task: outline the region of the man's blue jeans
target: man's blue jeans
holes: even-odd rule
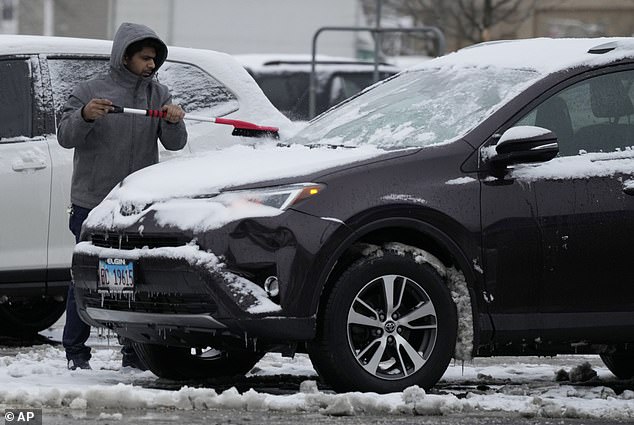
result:
[[[66,356],[67,360],[82,361],[87,361],[91,358],[90,347],[86,346],[85,344],[90,334],[90,326],[83,322],[78,315],[74,292],[74,285],[72,282],[68,290],[66,309],[66,320],[64,328],[62,341],[66,352]],[[79,242],[81,227],[91,210],[89,209],[73,205],[71,211],[69,222],[69,228],[74,235],[76,242]]]

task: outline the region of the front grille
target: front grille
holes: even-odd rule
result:
[[[212,300],[211,296],[204,294],[154,294],[138,292],[133,297],[127,296],[111,297],[107,295],[102,297],[102,294],[92,291],[88,291],[82,290],[79,295],[84,299],[86,307],[102,308],[110,310],[151,313],[172,314],[188,314],[215,313],[217,309],[217,304]]]
[[[127,250],[136,249],[140,249],[145,247],[150,248],[170,247],[183,246],[189,242],[186,237],[179,235],[155,235],[147,234],[143,235],[139,234],[101,234],[91,234],[92,245],[104,248],[110,248]]]

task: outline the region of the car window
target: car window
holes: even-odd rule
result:
[[[209,113],[213,116],[222,116],[238,110],[239,106],[237,98],[225,86],[201,69],[193,65],[184,63],[167,61],[160,69],[157,74],[158,80],[170,88],[173,98],[173,103],[179,104],[187,112],[204,111]]]
[[[0,93],[2,93],[2,100],[0,104],[0,142],[10,142],[12,138],[21,137],[33,137],[33,127],[32,123],[33,119],[33,107],[31,89],[31,68],[28,60],[7,60],[5,61],[0,61]]]
[[[88,80],[98,75],[105,74],[108,70],[109,66],[109,62],[108,58],[67,58],[53,59],[49,58],[48,63],[52,84],[56,123],[59,122],[64,105],[75,88],[80,82]]]
[[[173,97],[173,102],[181,105],[186,112],[192,112],[204,110],[216,116],[225,115],[238,109],[238,102],[234,95],[220,83],[198,67],[188,64],[168,61],[162,66],[157,74],[158,80],[169,87]],[[52,82],[56,118],[59,122],[64,104],[78,83],[108,72],[109,59],[81,58],[62,58],[60,59],[49,59],[49,66]]]
[[[561,91],[545,101],[519,121],[516,125],[534,125],[549,129],[558,136],[560,156],[576,155],[582,152],[609,152],[634,146],[634,71],[623,71],[595,77],[579,82]]]

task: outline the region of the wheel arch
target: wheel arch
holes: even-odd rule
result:
[[[478,309],[476,285],[477,279],[472,262],[456,239],[467,241],[469,237],[466,229],[448,217],[435,214],[430,215],[427,211],[420,211],[424,214],[412,214],[412,206],[407,204],[407,212],[400,209],[392,210],[387,214],[383,211],[350,220],[349,230],[353,230],[342,240],[329,240],[324,246],[323,252],[329,253],[324,264],[317,272],[319,277],[314,291],[310,310],[315,313],[319,323],[323,302],[329,295],[334,283],[344,270],[362,255],[360,248],[363,244],[382,245],[388,242],[397,242],[423,250],[435,256],[448,268],[453,266],[464,275],[471,300],[471,310],[473,325],[474,347],[476,346]],[[453,237],[441,227],[443,222],[452,229]],[[479,258],[475,246],[472,250],[475,258]],[[428,218],[437,215],[432,219]]]

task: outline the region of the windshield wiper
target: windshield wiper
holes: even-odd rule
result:
[[[309,148],[310,149],[321,148],[325,147],[331,149],[339,149],[337,148],[352,149],[357,148],[357,146],[353,146],[340,144],[326,143],[312,143],[310,144],[303,144],[303,146],[305,146]],[[284,143],[277,143],[277,147],[290,147],[291,145],[292,144]]]

